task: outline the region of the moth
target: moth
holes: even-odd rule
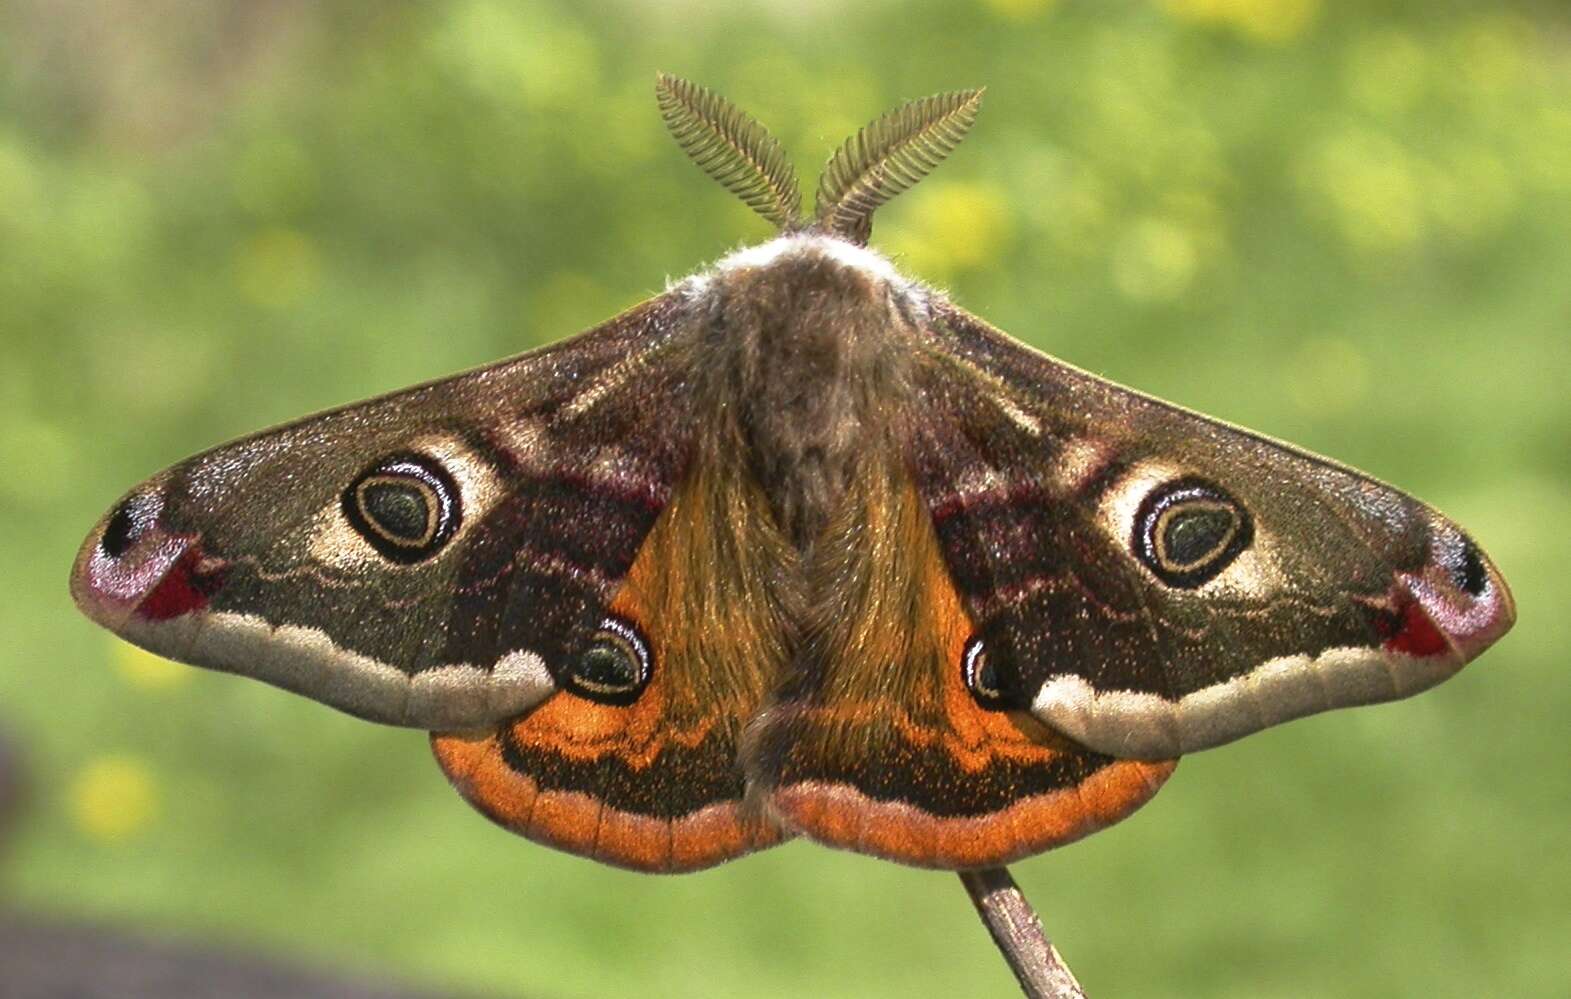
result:
[[[978,114],[980,90],[913,100],[871,123],[830,157],[809,219],[784,151],[765,128],[717,94],[661,75],[658,106],[678,144],[710,175],[780,229],[773,240],[738,251],[586,333],[485,368],[321,414],[199,454],[135,487],[90,532],[73,567],[72,594],[87,616],[140,646],[181,661],[255,677],[372,721],[429,730],[436,760],[462,796],[494,821],[533,840],[617,866],[665,872],[699,869],[798,836],[912,865],[958,869],[998,865],[1068,842],[1124,818],[1158,791],[1182,756],[1312,712],[1405,697],[1450,677],[1513,625],[1514,601],[1494,564],[1461,528],[1420,502],[1339,464],[1115,385],[1023,346],[867,248],[874,210],[916,183],[960,142]]]

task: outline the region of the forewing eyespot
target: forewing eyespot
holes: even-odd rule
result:
[[[1483,596],[1489,585],[1489,574],[1480,551],[1471,538],[1451,528],[1435,539],[1433,547],[1434,557],[1440,566],[1445,569],[1457,589],[1475,599]]]
[[[155,525],[162,503],[157,495],[140,491],[126,497],[114,510],[106,523],[99,541],[100,551],[109,558],[119,559]]]
[[[651,678],[653,663],[649,645],[637,627],[623,617],[607,616],[587,647],[574,660],[564,679],[568,687],[583,697],[602,703],[617,705],[632,704],[639,696]]]
[[[394,562],[408,564],[424,560],[442,549],[457,529],[461,515],[459,491],[451,477],[438,463],[423,455],[404,453],[386,457],[366,470],[344,491],[341,503],[346,519],[381,555]]]
[[[1247,510],[1229,494],[1212,483],[1196,478],[1185,478],[1159,485],[1144,499],[1135,518],[1132,547],[1137,558],[1160,580],[1171,587],[1190,589],[1204,585],[1228,567],[1253,541],[1253,522]]]

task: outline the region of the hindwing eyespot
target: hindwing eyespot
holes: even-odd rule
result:
[[[965,645],[961,658],[962,678],[965,686],[979,705],[988,710],[1007,710],[1009,706],[1002,691],[996,667],[990,659],[985,645],[980,636],[973,636]]]
[[[601,703],[623,705],[633,703],[646,687],[652,674],[653,660],[648,643],[636,626],[623,617],[607,616],[587,647],[576,656],[564,677],[566,685],[581,696]]]

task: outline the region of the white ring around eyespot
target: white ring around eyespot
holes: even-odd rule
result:
[[[462,440],[452,435],[426,434],[404,443],[388,445],[388,452],[404,451],[419,455],[436,464],[451,478],[458,490],[459,522],[441,551],[433,555],[433,560],[443,558],[475,523],[481,522],[498,501],[503,491],[502,482],[491,464],[479,456]],[[387,562],[345,518],[340,500],[335,499],[315,513],[308,543],[309,556],[318,563],[353,572],[368,571]]]
[[[641,684],[652,675],[652,656],[647,644],[637,630],[628,622],[618,617],[607,615],[602,622],[599,630],[611,632],[624,640],[633,651],[638,661],[639,673],[633,685]]]
[[[984,656],[986,651],[984,642],[978,637],[973,637],[966,645],[963,654],[963,675],[967,688],[974,693],[978,693],[988,697],[997,698],[1000,694],[996,689],[984,688],[981,684],[978,674],[978,662]]]

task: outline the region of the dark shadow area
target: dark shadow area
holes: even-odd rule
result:
[[[383,983],[293,966],[263,957],[240,954],[224,948],[156,941],[108,927],[58,922],[42,917],[0,911],[0,999],[205,999],[209,997],[245,999],[460,999],[456,993],[410,990]],[[16,748],[0,732],[0,862],[4,859],[8,836],[24,803],[25,776]]]
[[[48,923],[0,913],[0,996],[12,999],[192,999],[211,997],[242,997],[256,999],[458,999],[454,993],[414,991],[276,963],[264,958],[244,956],[196,946],[155,942],[106,928]]]

